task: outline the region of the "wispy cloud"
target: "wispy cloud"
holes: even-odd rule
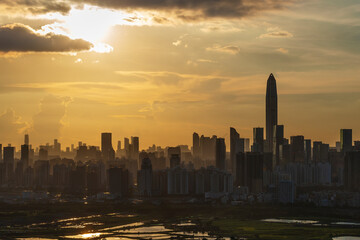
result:
[[[292,38],[293,36],[293,34],[287,31],[281,30],[282,29],[275,27],[277,28],[269,28],[267,29],[267,33],[260,35],[259,38]]]
[[[239,53],[240,52],[240,48],[238,46],[230,45],[226,45],[224,46],[216,44],[212,46],[206,48],[206,51],[210,51],[229,54],[235,55]]]

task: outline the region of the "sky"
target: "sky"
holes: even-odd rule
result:
[[[82,141],[90,145],[100,145],[100,132],[113,132],[113,145],[124,137],[139,136],[141,149],[154,144],[164,146],[191,145],[193,132],[210,136],[225,137],[229,146],[229,127],[236,127],[241,137],[252,138],[252,127],[265,127],[265,103],[266,81],[270,73],[274,73],[277,80],[279,115],[279,124],[285,125],[285,136],[302,135],[309,139],[322,141],[331,145],[338,141],[340,128],[353,128],[353,140],[360,140],[360,2],[356,0],[114,0],[1,0],[0,8],[0,144],[22,145],[24,133],[30,134],[30,140],[33,145],[46,144],[56,138],[65,146]]]

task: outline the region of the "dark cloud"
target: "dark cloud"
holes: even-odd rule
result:
[[[63,1],[51,0],[1,0],[0,4],[4,5],[11,9],[12,8],[14,8],[18,10],[20,9],[24,11],[30,12],[34,14],[42,14],[52,12],[57,12],[62,14],[66,14],[71,10],[71,6],[67,2]]]
[[[81,0],[85,3],[102,7],[117,9],[132,10],[144,10],[165,11],[173,14],[177,17],[185,21],[196,21],[211,18],[240,18],[253,15],[259,12],[271,10],[275,10],[285,8],[288,4],[298,0],[290,0],[286,1],[280,0]],[[79,3],[79,0],[71,0],[75,3]]]
[[[11,25],[0,26],[0,51],[3,52],[74,52],[88,50],[93,46],[91,43],[81,39],[70,39],[69,37],[62,35],[58,35],[51,33],[44,35],[40,34],[30,27],[25,25],[19,24],[11,24]]]

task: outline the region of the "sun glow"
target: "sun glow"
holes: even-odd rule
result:
[[[110,30],[110,28],[116,25],[142,25],[147,24],[147,18],[139,15],[139,13],[129,13],[122,11],[118,11],[85,5],[82,9],[72,8],[68,15],[50,14],[47,16],[57,20],[59,20],[54,23],[44,26],[43,29],[52,31],[52,32],[64,34],[65,33],[73,38],[81,38],[91,42],[101,42],[105,40]]]

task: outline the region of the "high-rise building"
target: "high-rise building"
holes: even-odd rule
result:
[[[244,141],[244,152],[250,152],[251,150],[250,143],[250,139],[249,138],[245,138]]]
[[[284,141],[284,126],[282,125],[274,125],[273,134],[273,151],[272,149],[273,155],[273,166],[278,165],[279,165],[280,161],[280,145],[282,145]]]
[[[321,160],[321,148],[322,142],[320,141],[314,141],[313,144],[313,161],[316,162],[320,162]]]
[[[27,134],[25,134],[24,139],[24,143],[25,145],[29,145],[29,135]]]
[[[3,158],[4,157],[5,175],[5,180],[9,182],[13,180],[14,178],[15,159],[15,147],[13,147],[9,144],[8,146],[3,148],[4,154]]]
[[[236,181],[236,185],[240,186],[244,186],[248,187],[249,192],[258,193],[262,192],[263,182],[264,155],[265,154],[259,153],[253,153],[247,152],[249,153],[238,153],[236,161],[237,161],[236,165],[237,177]]]
[[[273,150],[273,134],[274,126],[277,125],[278,121],[278,108],[277,93],[276,80],[273,74],[271,73],[267,81],[266,98],[266,148],[265,150],[269,152]]]
[[[305,139],[304,142],[305,159],[306,164],[307,163],[310,163],[311,161],[311,152],[312,154],[311,147],[311,139]]]
[[[343,152],[347,152],[352,150],[352,129],[342,129],[341,128],[340,133],[341,151]]]
[[[350,152],[346,152],[345,156],[344,171],[344,184],[346,189],[352,191],[360,191],[360,173],[359,175],[360,169],[360,151],[348,151]]]
[[[200,156],[200,140],[199,136],[195,131],[193,134],[193,157],[195,158],[199,158]]]
[[[48,160],[48,151],[46,147],[47,146],[40,146],[39,155],[39,160],[46,161]]]
[[[152,194],[152,166],[150,158],[146,157],[143,160],[142,158],[141,170],[138,171],[138,179],[137,183],[138,183],[139,194],[142,196],[151,196]]]
[[[101,147],[102,157],[105,162],[112,161],[115,159],[115,154],[114,150],[112,146],[112,134],[110,133],[102,133],[101,136]]]
[[[114,167],[108,169],[108,181],[109,189],[110,193],[123,197],[127,196],[129,192],[129,183],[130,185],[129,176],[129,172],[128,170],[116,167]]]
[[[237,132],[235,128],[230,127],[230,155],[231,171],[234,177],[236,173],[235,168],[236,170],[235,162],[236,164],[236,154],[244,151],[241,151],[240,146],[240,136],[238,132]]]
[[[260,152],[260,153],[264,151],[264,129],[259,127],[255,128],[253,128],[253,141],[252,152]]]
[[[139,137],[133,137],[132,135],[131,139],[132,151],[131,158],[134,160],[138,160],[139,154]]]
[[[170,159],[170,168],[174,168],[178,166],[180,166],[181,162],[181,158],[179,154],[171,154]]]
[[[304,162],[305,158],[304,141],[304,136],[291,136],[290,140],[291,144],[290,147],[291,157],[291,161],[294,162]]]
[[[206,137],[202,135],[200,138],[200,156],[203,161],[205,161],[205,162],[207,166],[214,165],[215,160],[216,146],[216,141],[217,137],[215,136],[210,137]]]
[[[21,160],[23,163],[24,169],[26,169],[29,165],[29,154],[30,152],[29,145],[25,144],[23,145],[21,145]]]
[[[3,153],[2,155],[3,151],[2,144],[0,144],[0,164],[3,160]]]
[[[217,138],[216,141],[216,167],[221,170],[226,170],[225,165],[226,154],[226,150],[225,139],[223,138]]]

